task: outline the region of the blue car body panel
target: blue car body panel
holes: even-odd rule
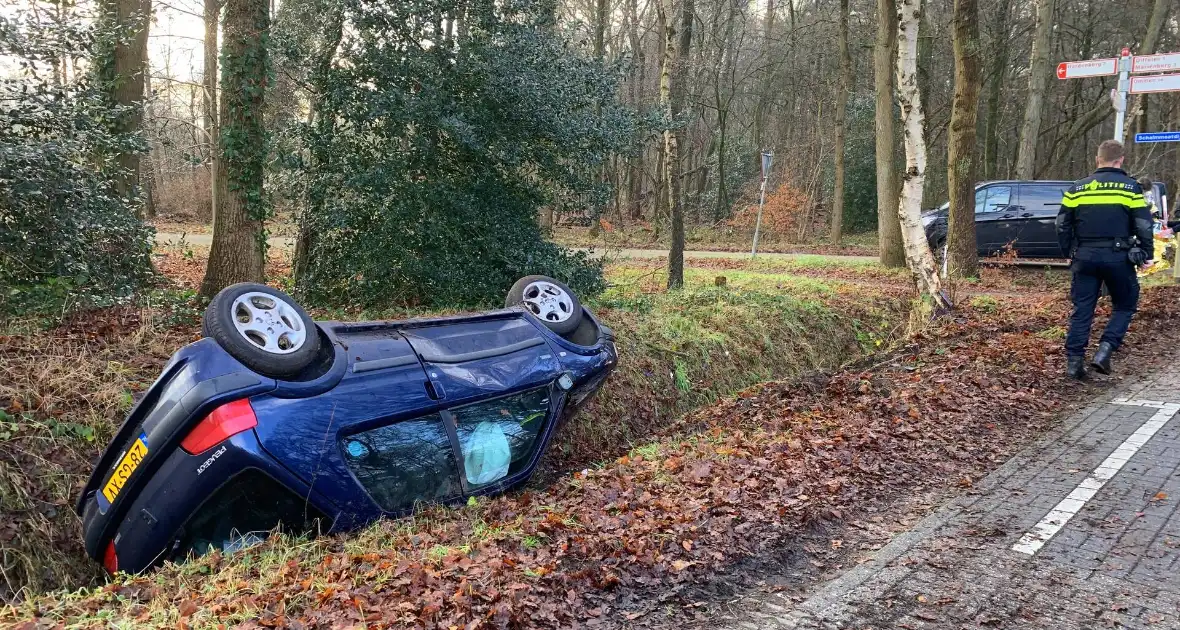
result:
[[[531,451],[505,476],[485,485],[459,475],[461,492],[446,500],[504,491],[523,483],[531,475],[558,425],[599,388],[618,361],[611,332],[586,309],[583,321],[595,343],[581,346],[557,335],[519,308],[475,315],[389,322],[317,322],[323,341],[320,360],[297,379],[275,380],[249,370],[208,337],[178,350],[129,415],[99,461],[77,504],[88,554],[99,561],[113,552],[120,570],[135,572],[188,553],[182,542],[189,533],[186,526],[203,514],[223,508],[211,499],[242,474],[265,477],[301,502],[305,515],[315,515],[318,532],[345,531],[384,516],[398,516],[413,508],[383,509],[350,467],[341,446],[350,436],[427,416],[447,419],[456,470],[464,470],[453,410],[524,392],[533,392],[550,407],[535,435],[530,435]],[[179,447],[182,440],[218,406],[247,398],[258,424],[194,455]],[[129,448],[142,434],[149,452],[110,502],[102,489]]]

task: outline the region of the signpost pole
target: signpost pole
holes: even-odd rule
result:
[[[1120,55],[1118,67],[1119,72],[1118,77],[1118,91],[1122,102],[1125,103],[1129,89],[1129,75],[1132,63],[1129,48],[1123,48]],[[1122,142],[1124,137],[1125,128],[1125,106],[1120,108],[1116,108],[1116,113],[1114,139]]]
[[[755,257],[759,238],[760,226],[764,205],[767,182],[773,158],[773,152],[763,152],[761,155],[762,179],[760,189],[760,200],[751,252],[751,258]]]

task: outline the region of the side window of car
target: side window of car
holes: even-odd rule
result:
[[[181,561],[191,554],[199,556],[215,550],[229,552],[248,547],[262,541],[275,529],[297,535],[315,532],[330,525],[322,513],[264,473],[252,469],[237,475],[215,492],[190,518],[183,528],[173,556],[174,560]]]
[[[547,386],[519,394],[453,409],[461,452],[466,483],[473,489],[501,480],[523,470],[530,462],[535,451],[536,442],[549,417],[551,395]]]
[[[995,212],[999,211],[1011,204],[1012,190],[1011,186],[990,186],[976,192],[976,214]]]
[[[1037,185],[1024,186],[1020,193],[1020,205],[1030,211],[1058,210],[1062,201],[1065,192],[1069,186],[1065,184]]]
[[[449,436],[440,414],[436,413],[418,419],[402,421],[345,437],[341,443],[344,460],[375,502],[384,510],[393,512],[411,508],[416,501],[441,501],[461,495],[462,489],[459,479],[459,472]]]
[[[417,502],[442,502],[504,479],[524,470],[531,462],[537,446],[537,439],[550,419],[551,401],[550,388],[546,386],[522,393],[460,407],[411,420],[402,421],[347,436],[340,443],[345,462],[376,503],[385,511],[396,512],[411,508]]]
[[[1005,208],[1011,203],[1012,189],[1010,186],[990,186],[976,191],[976,205],[975,210],[976,214],[996,212]]]

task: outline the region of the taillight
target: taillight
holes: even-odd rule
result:
[[[103,557],[103,565],[107,572],[113,575],[118,572],[118,562],[114,542],[112,539],[108,544]]]
[[[241,399],[222,405],[217,408],[193,428],[189,434],[182,440],[181,447],[190,454],[198,454],[216,445],[237,434],[257,426],[257,420],[248,399]]]

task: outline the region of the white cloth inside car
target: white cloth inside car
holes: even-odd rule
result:
[[[464,440],[463,447],[465,472],[468,483],[474,485],[483,485],[499,480],[507,475],[511,461],[511,448],[507,437],[496,422],[481,422]]]

